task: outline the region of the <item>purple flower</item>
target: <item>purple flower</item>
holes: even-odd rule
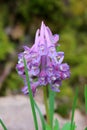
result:
[[[52,90],[58,92],[60,91],[59,87],[61,86],[62,80],[66,80],[65,79],[70,77],[70,72],[69,65],[66,63],[62,63],[64,58],[64,52],[57,52],[56,50],[56,46],[60,44],[58,44],[59,39],[59,35],[55,34],[53,35],[50,29],[42,22],[40,30],[39,28],[36,33],[34,45],[30,48],[26,46],[23,46],[24,50],[24,52],[20,53],[18,56],[18,64],[16,66],[17,71],[18,69],[18,73],[24,80],[25,86],[22,90],[24,94],[30,93],[28,91],[25,72],[24,68],[23,57],[24,57],[26,61],[29,74],[30,80],[31,89],[33,93],[33,95],[35,94],[37,87],[41,86],[45,86],[49,84]]]

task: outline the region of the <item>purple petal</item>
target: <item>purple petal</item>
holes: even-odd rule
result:
[[[50,76],[48,76],[47,80],[48,78],[48,83],[52,84],[57,78],[58,77],[54,74]]]
[[[42,40],[44,40],[45,27],[43,20],[41,26],[40,31],[40,35]]]
[[[58,34],[54,34],[52,40],[52,41],[55,45],[59,40],[59,35]]]
[[[41,86],[45,86],[47,83],[46,73],[43,69],[39,75],[39,81]]]
[[[35,53],[39,52],[38,51],[38,46],[40,38],[39,33],[39,28],[36,33],[35,39],[35,43],[30,50],[30,53],[34,52]]]
[[[49,27],[47,26],[46,28],[50,36],[51,37],[52,37],[52,33]]]
[[[42,55],[46,55],[47,53],[47,46],[45,38],[45,26],[43,22],[42,22],[41,26],[40,35],[40,41],[38,45],[39,51],[39,53],[42,57]]]
[[[31,58],[31,64],[38,64],[39,66],[41,57],[38,53],[34,52],[33,52],[30,54]]]
[[[61,64],[64,58],[64,52],[58,52],[57,57],[58,63]]]
[[[60,65],[60,70],[63,71],[68,71],[69,69],[69,65],[66,63],[64,63]]]
[[[70,77],[70,72],[68,71],[64,72],[62,72],[61,77],[62,81],[63,80]]]
[[[25,95],[28,94],[28,87],[26,86],[25,85],[22,89],[22,91]]]
[[[24,50],[26,51],[30,51],[30,48],[27,46],[23,46]]]
[[[60,64],[61,64],[64,58],[64,52],[57,52],[57,53],[53,59],[53,60],[55,64],[53,65]]]
[[[33,95],[33,97],[36,91],[36,89],[39,84],[39,82],[34,82],[36,83],[31,83],[31,85],[30,85]],[[29,93],[28,88],[28,86],[24,86],[22,89],[22,91],[25,95]]]
[[[48,48],[52,46],[54,46],[54,44],[52,44],[49,33],[48,32],[46,27],[45,29],[45,36],[47,44],[47,46]]]
[[[18,58],[19,60],[23,58],[23,52],[18,54]]]
[[[17,64],[16,67],[17,70],[19,75],[22,75],[24,72],[24,64],[22,62],[21,64]]]
[[[52,66],[48,66],[46,69],[46,72],[48,76],[52,76],[54,74],[53,67]]]
[[[36,46],[39,42],[39,28],[36,32],[35,41]]]
[[[39,52],[39,55],[42,56],[47,54],[47,48],[45,44],[41,43],[38,45],[39,50],[38,48]],[[45,42],[45,41],[44,40],[44,42]]]
[[[48,55],[51,59],[52,58],[53,61],[54,57],[56,57],[57,53],[55,47],[54,46],[50,46],[48,49]]]
[[[40,70],[38,66],[36,65],[32,65],[30,71],[28,72],[32,75],[37,76],[39,74]]]
[[[61,81],[59,81],[57,80],[54,84],[50,84],[52,85],[50,86],[52,90],[56,92],[60,92],[59,86],[60,88],[61,84]]]
[[[53,35],[50,29],[48,28],[50,27],[46,27],[47,31],[48,31],[49,35],[50,38],[52,43],[55,44],[57,43],[59,39],[59,35],[57,34],[55,34]]]

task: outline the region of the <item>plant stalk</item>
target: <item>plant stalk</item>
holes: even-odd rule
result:
[[[48,100],[47,95],[47,91],[46,87],[47,86],[43,87],[43,95],[45,108],[46,112],[47,122],[50,126],[50,120],[49,111]]]

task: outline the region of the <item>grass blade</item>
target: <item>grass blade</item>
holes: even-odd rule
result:
[[[23,58],[24,64],[26,77],[28,88],[30,101],[33,115],[35,127],[36,130],[38,130],[38,126],[36,114],[34,105],[34,101],[32,91],[30,86],[30,82],[28,72],[26,61],[24,57]]]
[[[34,102],[35,106],[39,114],[42,125],[42,130],[46,130],[46,126],[44,118],[38,106],[34,100]]]
[[[5,125],[1,119],[0,118],[0,122],[4,130],[8,130],[7,129]]]
[[[54,109],[54,102],[55,96],[55,92],[50,89],[50,86],[49,89],[49,110],[50,108],[49,112],[50,118],[50,123],[52,129],[53,127],[53,121]]]
[[[76,88],[76,91],[73,104],[72,111],[71,124],[71,130],[74,130],[73,126],[74,122],[74,116],[76,105],[78,94],[78,88]]]
[[[51,129],[50,125],[46,124],[46,130],[51,130]]]
[[[85,102],[86,114],[87,112],[87,85],[85,85],[84,96],[85,94]]]
[[[53,130],[59,130],[59,123],[57,119],[55,119],[55,120],[54,124],[55,122]]]
[[[87,130],[87,127],[84,129]]]

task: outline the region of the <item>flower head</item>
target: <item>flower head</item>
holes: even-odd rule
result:
[[[28,93],[28,89],[27,85],[25,72],[24,67],[23,57],[24,57],[26,61],[29,74],[30,80],[31,89],[34,95],[38,86],[45,86],[49,84],[52,90],[58,92],[60,91],[59,87],[61,86],[62,80],[66,80],[65,79],[70,77],[70,72],[69,65],[66,63],[62,63],[64,58],[64,52],[57,52],[56,49],[57,44],[59,40],[59,35],[55,34],[56,35],[53,35],[50,29],[42,22],[40,30],[39,28],[36,33],[34,45],[30,48],[26,46],[22,47],[24,48],[24,52],[20,53],[18,56],[18,64],[16,66],[17,71],[18,69],[18,74],[24,79],[25,87],[21,90],[25,93],[23,94],[27,94]]]

